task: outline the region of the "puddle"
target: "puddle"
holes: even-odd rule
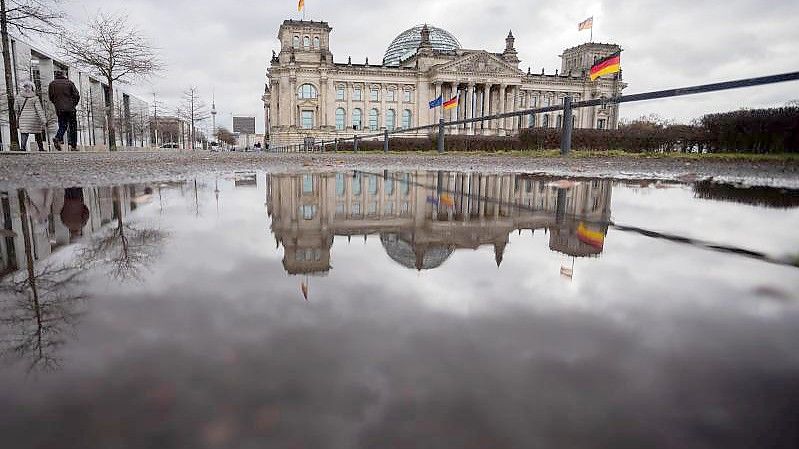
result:
[[[362,172],[274,174],[244,172],[187,181],[87,188],[14,190],[0,193],[0,342],[0,435],[14,447],[262,447],[264,441],[279,447],[669,447],[789,447],[797,438],[794,415],[799,405],[799,363],[794,346],[799,339],[799,198],[796,191],[704,183],[676,184],[557,178],[536,175],[433,172]]]

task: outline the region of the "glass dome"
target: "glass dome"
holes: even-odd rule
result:
[[[455,251],[453,247],[438,245],[427,247],[419,253],[410,242],[413,237],[400,235],[393,233],[381,233],[380,238],[382,246],[391,259],[403,266],[407,268],[419,270],[428,270],[440,267],[450,256]]]
[[[415,54],[421,42],[421,31],[424,25],[418,25],[401,33],[392,41],[385,53],[383,64],[389,66],[398,66],[400,62]],[[450,51],[462,48],[459,41],[451,34],[445,30],[427,24],[430,34],[430,38],[432,45],[435,50]]]

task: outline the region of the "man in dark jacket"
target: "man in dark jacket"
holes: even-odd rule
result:
[[[76,151],[77,143],[77,115],[76,108],[80,100],[80,95],[78,90],[74,83],[66,78],[65,74],[59,71],[55,73],[55,79],[50,83],[48,91],[50,101],[54,104],[58,120],[58,130],[53,140],[54,147],[60,152],[64,136],[68,129],[68,143],[71,151]]]

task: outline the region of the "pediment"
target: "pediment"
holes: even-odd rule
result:
[[[506,62],[497,56],[484,51],[480,51],[465,55],[455,60],[441,66],[435,70],[439,73],[449,72],[458,73],[467,73],[481,75],[517,75],[522,73],[518,68]]]

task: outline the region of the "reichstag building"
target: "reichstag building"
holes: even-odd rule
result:
[[[559,104],[565,96],[571,95],[575,101],[611,97],[626,86],[615,74],[591,82],[586,73],[594,61],[621,50],[616,44],[586,43],[563,51],[561,69],[550,74],[521,69],[513,35],[509,32],[502,53],[463,49],[457,38],[445,30],[428,25],[420,25],[402,32],[392,41],[381,63],[354,63],[350,57],[344,62],[335,62],[330,47],[331,27],[325,22],[285,20],[279,29],[280,53],[273,53],[264,97],[266,131],[271,145],[293,144],[374,133],[386,129],[409,128],[437,123],[439,119],[454,120]],[[472,135],[509,136],[526,127],[561,127],[562,112],[520,117],[449,127],[446,133]],[[575,110],[574,125],[578,128],[616,128],[618,123],[618,105],[606,105]],[[440,108],[430,109],[428,103],[439,96],[446,100],[459,96],[458,107],[447,110]]]

